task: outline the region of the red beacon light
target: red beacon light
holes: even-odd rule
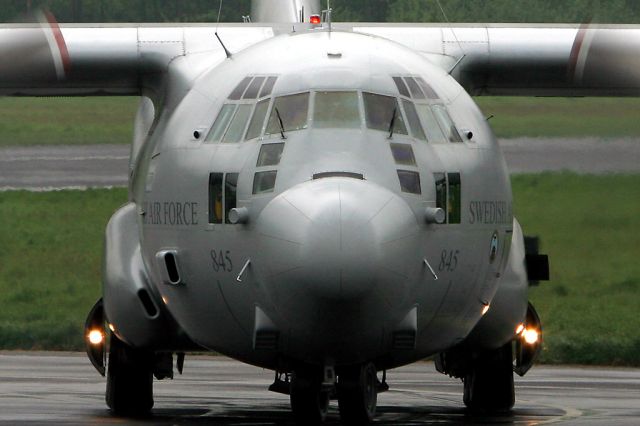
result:
[[[313,25],[317,25],[321,24],[321,19],[320,15],[315,14],[310,16],[310,23]]]

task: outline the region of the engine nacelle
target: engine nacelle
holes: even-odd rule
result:
[[[165,350],[194,349],[199,348],[182,331],[166,309],[155,292],[150,280],[140,252],[139,233],[137,222],[137,211],[135,203],[128,203],[113,215],[107,226],[106,232],[103,270],[104,312],[110,329],[123,341],[132,346],[156,350]]]

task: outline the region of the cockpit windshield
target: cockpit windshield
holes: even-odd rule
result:
[[[335,91],[320,91],[315,93],[314,118],[314,128],[360,128],[360,118],[358,93],[354,91],[347,91],[343,92]]]
[[[408,134],[400,108],[396,97],[382,95],[365,92],[363,94],[367,127],[371,129],[404,135]]]
[[[459,132],[440,97],[422,77],[406,76],[391,76],[399,92],[395,96],[357,90],[316,90],[273,97],[272,93],[278,76],[251,76],[243,79],[233,91],[219,113],[206,138],[206,142],[234,143],[256,139],[261,137],[281,135],[285,140],[287,133],[306,129],[310,126],[316,129],[361,129],[365,123],[366,128],[387,133],[390,139],[395,135],[409,136],[418,140],[438,144],[462,142]]]
[[[287,132],[299,130],[307,128],[308,109],[309,101],[309,92],[279,97],[275,99],[267,127],[266,134],[276,134],[282,131]]]

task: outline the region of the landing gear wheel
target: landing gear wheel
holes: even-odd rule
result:
[[[471,410],[487,412],[502,412],[509,411],[515,403],[515,396],[513,374],[512,345],[509,343],[501,348],[488,352],[475,361],[472,369],[464,378],[464,403]]]
[[[340,416],[343,423],[351,425],[365,425],[370,423],[375,416],[377,404],[377,385],[378,383],[375,366],[371,363],[344,371],[339,375],[338,388],[337,387]]]
[[[108,362],[106,398],[107,405],[115,415],[136,416],[148,414],[153,406],[153,353],[131,347],[112,334],[110,342],[110,348]]]
[[[323,423],[326,417],[328,411],[330,395],[328,391],[323,390],[320,378],[312,375],[298,373],[294,373],[291,380],[290,395],[291,408],[297,423],[301,425],[319,425]]]

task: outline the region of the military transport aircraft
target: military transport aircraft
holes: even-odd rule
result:
[[[590,28],[577,26],[390,24],[337,24],[317,0],[256,0],[244,24],[196,25],[57,25],[49,15],[45,25],[5,25],[0,28],[0,96],[72,96],[141,95],[131,150],[129,202],[114,214],[107,227],[104,257],[104,296],[89,313],[86,325],[87,352],[96,369],[107,377],[106,403],[116,415],[142,414],[153,408],[152,378],[173,378],[174,364],[181,373],[186,352],[210,350],[276,372],[271,391],[289,394],[294,417],[302,424],[322,423],[331,399],[337,399],[344,423],[365,424],[374,418],[378,393],[387,390],[386,371],[432,356],[438,371],[464,381],[464,404],[473,410],[504,411],[514,406],[513,373],[526,374],[541,347],[541,323],[527,296],[529,282],[548,278],[547,257],[527,249],[521,228],[513,215],[510,181],[503,157],[488,123],[469,95],[490,94],[564,96],[603,95],[638,95],[640,30],[629,27]]]

